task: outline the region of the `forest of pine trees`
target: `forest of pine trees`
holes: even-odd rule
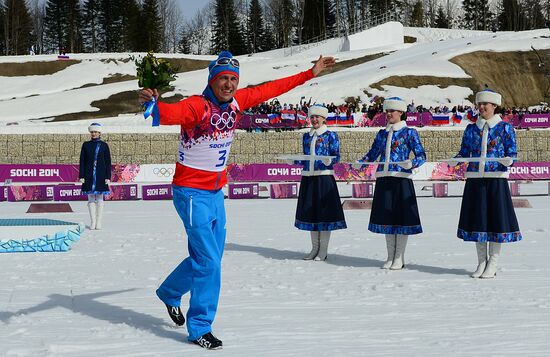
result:
[[[236,54],[255,53],[302,43],[317,39],[344,35],[356,31],[377,16],[389,14],[406,26],[468,29],[477,30],[506,30],[517,31],[542,28],[550,26],[550,0],[383,0],[211,0],[205,3],[205,8],[186,20],[177,0],[0,0],[0,55],[10,55],[50,53],[141,52],[145,51],[205,54],[228,50]]]

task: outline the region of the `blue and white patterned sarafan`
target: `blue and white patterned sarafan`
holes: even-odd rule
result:
[[[396,164],[388,164],[388,171],[399,172],[407,174],[412,174],[412,170],[419,167],[426,162],[426,154],[419,137],[418,133],[415,129],[405,126],[400,129],[393,132],[390,153],[390,162],[394,162],[405,161],[409,159],[411,152],[416,156],[411,160],[412,168],[410,169],[405,169]],[[374,162],[380,156],[377,172],[383,171],[384,167],[383,163],[386,159],[386,144],[389,131],[385,128],[380,130],[377,134],[370,150],[360,161],[365,162]]]
[[[493,128],[488,127],[487,148],[487,157],[501,158],[506,157],[517,158],[517,150],[515,132],[512,125],[503,121],[499,121]],[[475,123],[468,125],[465,130],[463,136],[460,150],[457,157],[481,157],[483,129]],[[487,161],[485,164],[485,172],[507,172],[507,167],[495,161]],[[467,172],[479,172],[479,163],[468,163]]]
[[[302,139],[303,153],[306,155],[336,156],[331,161],[329,165],[325,165],[322,161],[318,160],[314,161],[314,171],[333,170],[334,164],[340,162],[340,144],[338,136],[336,132],[326,130],[317,136],[311,136],[309,132],[304,134]],[[306,160],[302,160],[300,161],[296,161],[296,164],[302,165],[305,171],[310,171],[310,161]],[[315,149],[314,153],[311,152],[311,142],[314,137],[316,138]]]

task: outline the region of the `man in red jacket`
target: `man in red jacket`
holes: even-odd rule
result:
[[[269,99],[283,94],[313,78],[335,63],[335,58],[320,56],[312,68],[298,74],[253,87],[238,90],[240,64],[229,52],[223,51],[208,67],[209,71],[208,84],[201,95],[192,96],[172,105],[156,101],[155,115],[160,116],[160,125],[181,125],[181,132],[177,162],[173,182],[173,203],[184,224],[188,238],[189,256],[181,262],[156,291],[158,297],[164,302],[173,321],[179,326],[186,322],[180,308],[181,298],[185,293],[190,292],[190,300],[187,318],[188,340],[204,348],[219,349],[223,343],[213,335],[211,326],[217,309],[221,279],[221,262],[226,237],[224,197],[221,188],[227,183],[226,170],[227,161],[240,113]],[[158,91],[145,88],[139,92],[139,99],[142,104],[158,98]]]

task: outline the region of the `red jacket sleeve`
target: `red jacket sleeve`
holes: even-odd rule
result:
[[[193,96],[176,103],[170,104],[161,102],[157,102],[158,107],[160,114],[160,125],[180,125],[185,128],[194,128],[200,121],[204,114],[204,100],[199,96]]]
[[[313,73],[311,69],[291,76],[268,82],[254,87],[241,89],[236,92],[235,97],[239,105],[239,109],[242,111],[255,106],[267,100],[278,96],[289,91],[298,86],[313,78]]]

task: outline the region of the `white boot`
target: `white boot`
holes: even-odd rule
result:
[[[103,213],[104,201],[103,200],[99,200],[97,204],[97,212],[96,225],[96,229],[99,230],[102,228],[102,217]]]
[[[319,251],[316,258],[314,259],[317,261],[322,261],[326,260],[327,256],[328,248],[330,237],[331,232],[329,231],[321,231],[320,234],[320,246]]]
[[[97,204],[94,202],[88,202],[88,208],[90,216],[91,221],[90,224],[90,230],[95,230],[96,228],[96,218]]]
[[[392,270],[398,270],[403,269],[404,265],[404,254],[407,243],[408,237],[408,235],[402,235],[398,234],[397,236],[396,234],[396,246],[394,259],[392,264],[390,268]]]
[[[305,260],[313,260],[317,255],[319,251],[320,241],[319,243],[320,236],[320,232],[318,231],[311,231],[310,234],[311,238],[312,248],[311,252],[302,259]]]
[[[478,259],[478,265],[476,271],[471,274],[472,279],[473,278],[479,278],[483,273],[486,267],[487,261],[487,244],[489,243],[483,242],[476,242],[476,247]]]
[[[487,263],[486,267],[483,273],[480,277],[484,279],[487,278],[493,278],[496,276],[497,264],[501,249],[501,243],[489,242],[489,259]]]
[[[391,266],[393,262],[395,254],[396,244],[396,235],[394,234],[385,234],[388,257],[386,261],[381,268],[384,269],[389,269]]]

